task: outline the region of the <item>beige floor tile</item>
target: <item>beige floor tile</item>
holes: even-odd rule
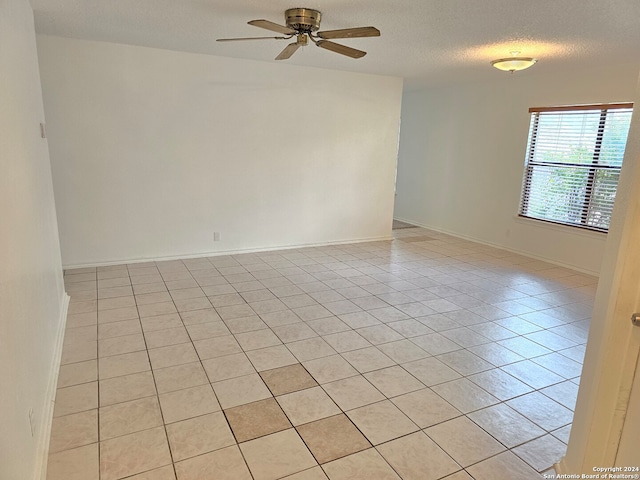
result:
[[[172,301],[168,302],[153,303],[142,305],[138,305],[138,310],[140,317],[149,317],[168,314],[177,313],[177,309]]]
[[[538,392],[533,392],[508,401],[507,405],[514,409],[545,430],[550,431],[564,426],[572,422],[573,416],[573,412],[565,407]]]
[[[230,332],[225,323],[220,320],[218,321],[196,324],[186,326],[192,341],[201,340],[214,337],[229,335]]]
[[[154,370],[154,375],[158,393],[162,394],[208,383],[208,379],[200,362],[195,362]]]
[[[267,399],[235,407],[225,410],[225,415],[238,442],[243,442],[291,428],[291,424],[278,403],[272,398]]]
[[[289,476],[283,477],[283,480],[329,480],[320,466],[317,466],[312,468]]]
[[[87,383],[58,389],[56,393],[54,412],[53,418],[98,408],[98,382]]]
[[[368,449],[328,463],[322,466],[330,480],[399,480],[400,478],[378,452],[374,449]]]
[[[99,394],[100,406],[105,406],[137,399],[156,395],[156,391],[154,379],[151,371],[117,377],[99,381]]]
[[[311,327],[318,335],[327,335],[350,331],[351,330],[349,326],[337,317],[333,316],[329,316],[331,317],[322,318],[310,321],[307,321],[307,325]]]
[[[410,319],[408,320],[403,320],[395,322],[389,323],[386,325],[391,328],[403,336],[403,337],[408,338],[434,333],[434,331],[423,324],[414,319]]]
[[[340,408],[345,411],[371,404],[385,399],[384,395],[381,393],[362,376],[355,376],[329,383],[323,385],[323,388]]]
[[[160,395],[159,399],[162,410],[164,421],[167,424],[206,414],[215,412],[220,410],[219,404],[210,385],[206,384]]]
[[[98,325],[98,340],[109,338],[143,333],[142,330],[140,320],[136,318],[137,319],[131,320],[118,321],[111,323],[103,323]]]
[[[99,377],[101,380],[150,370],[150,365],[147,351],[143,351],[102,358],[99,363]]]
[[[559,383],[565,380],[564,378],[548,370],[529,360],[514,363],[501,367],[501,369],[525,383],[536,389],[541,389],[554,384]]]
[[[470,376],[467,378],[500,400],[505,401],[532,391],[532,388],[503,371],[499,369],[493,369]]]
[[[278,326],[291,324],[298,323],[302,321],[293,311],[284,311],[280,312],[276,312],[264,314],[259,317],[270,327],[274,328]]]
[[[282,342],[287,343],[303,340],[318,336],[316,332],[307,325],[303,323],[297,323],[293,324],[273,328],[273,332],[277,335]]]
[[[398,366],[394,366],[386,368],[368,373],[364,375],[379,391],[389,398],[425,388],[424,385],[402,368]]]
[[[117,287],[98,288],[98,299],[107,299],[117,297],[124,297],[133,295],[133,292],[131,286],[120,286]]]
[[[137,305],[147,305],[157,303],[164,303],[173,301],[170,295],[165,289],[163,284],[158,290],[157,292],[153,292],[138,294],[137,291],[142,289],[140,287],[134,286],[134,291],[136,291],[135,298]],[[153,287],[147,287],[148,290]]]
[[[200,359],[204,360],[217,357],[229,355],[242,352],[242,350],[233,335],[223,335],[225,336],[220,336],[194,341],[194,345],[199,355]]]
[[[403,336],[387,325],[376,325],[358,329],[357,332],[364,338],[374,345],[378,345],[395,341],[402,340]],[[427,327],[421,326],[425,328]]]
[[[105,310],[100,310],[98,313],[98,324],[107,324],[111,323],[124,321],[129,320],[137,320],[139,317],[138,313],[138,309],[134,306],[129,306],[127,307],[117,308]]]
[[[568,444],[572,425],[570,424],[565,426],[551,432],[554,437],[555,437],[563,442],[563,443]]]
[[[303,365],[315,379],[318,383],[322,384],[358,375],[358,373],[341,355],[334,355],[303,362]]]
[[[204,323],[216,322],[221,321],[221,318],[215,310],[212,308],[210,309],[206,309],[183,312],[180,312],[180,316],[185,326],[192,325]]]
[[[225,409],[269,398],[272,396],[270,392],[258,374],[251,374],[214,383],[212,385],[222,408]]]
[[[318,384],[301,364],[295,364],[261,372],[260,375],[274,396],[281,395],[316,386]]]
[[[185,343],[152,349],[148,351],[151,365],[154,370],[172,366],[196,362],[200,360],[192,343]]]
[[[457,417],[463,414],[431,390],[427,388],[396,397],[391,400],[399,409],[421,428],[426,428],[431,426]]]
[[[220,307],[216,309],[218,313],[222,318],[224,320],[239,318],[255,315],[257,313],[248,305],[245,304],[241,305],[236,305],[230,306]]]
[[[432,387],[433,391],[443,398],[463,413],[467,413],[499,403],[499,400],[465,378],[461,378],[449,382],[436,385]]]
[[[336,351],[320,337],[315,337],[307,339],[293,342],[287,344],[287,347],[300,362],[311,360],[336,354]]]
[[[49,450],[50,454],[79,447],[93,443],[98,442],[98,411],[94,409],[87,411],[54,418],[52,422]]]
[[[468,468],[469,473],[477,480],[493,480],[497,478],[508,478],[511,480],[529,480],[541,478],[531,467],[510,452],[505,452],[478,463]]]
[[[176,478],[174,470],[173,465],[170,465],[129,477],[127,477],[127,480],[176,480]]]
[[[432,386],[459,378],[462,376],[449,367],[444,364],[434,357],[430,357],[410,362],[402,365],[406,370],[423,383],[428,386]]]
[[[487,408],[470,413],[468,417],[499,441],[509,448],[511,448],[541,436],[547,433],[526,418],[505,404],[499,404]]]
[[[235,334],[253,331],[268,328],[268,326],[263,322],[259,316],[253,314],[253,316],[230,319],[224,322],[228,328],[231,333]]]
[[[80,342],[64,343],[61,359],[61,365],[86,361],[98,358],[97,357],[97,341],[82,341]]]
[[[298,361],[284,345],[270,347],[248,351],[246,353],[256,370],[260,372],[298,363]]]
[[[395,365],[395,362],[385,355],[375,347],[366,348],[342,353],[342,356],[361,373],[364,373]]]
[[[144,430],[163,425],[162,415],[161,415],[157,397],[153,396],[100,408],[100,440],[103,441],[112,438]]]
[[[244,351],[254,350],[279,345],[282,343],[278,337],[270,330],[259,330],[255,331],[247,332],[235,335],[238,342]]]
[[[425,430],[425,433],[433,440],[450,456],[459,464],[464,467],[468,466],[481,461],[499,453],[505,450],[505,447],[466,417],[459,417],[431,427]]]
[[[74,315],[83,313],[87,313],[97,311],[97,299],[92,301],[88,301],[76,302],[70,303],[68,311],[68,315]]]
[[[357,452],[371,447],[371,444],[344,414],[341,414],[322,419],[297,427],[298,432],[316,459],[320,464],[328,462]]]
[[[90,326],[73,327],[69,327],[65,329],[64,339],[65,343],[74,343],[86,341],[97,341],[97,329],[96,325],[88,325]]]
[[[61,388],[95,381],[98,379],[97,368],[97,360],[91,360],[83,362],[75,363],[61,366],[58,377],[57,388]]]
[[[178,480],[252,480],[252,477],[237,446],[230,446],[215,451],[179,462],[175,464]]]
[[[243,443],[240,447],[255,480],[273,480],[311,468],[317,464],[313,457],[294,429],[290,429],[276,433]]]
[[[341,353],[353,350],[371,347],[370,343],[356,332],[354,331],[347,331],[323,336],[324,340],[333,348],[338,352]]]
[[[436,480],[455,472],[462,468],[423,432],[417,432],[378,446],[377,450],[402,478],[404,480]]]
[[[474,480],[466,471],[462,470],[443,478],[442,480]]]
[[[171,458],[164,427],[159,427],[139,432],[101,442],[100,447],[100,466],[101,480],[115,480],[171,464]]]
[[[166,286],[160,277],[158,278],[148,279],[154,281],[147,283],[148,282],[140,283],[136,283],[136,281],[133,281],[133,289],[136,296],[139,296],[151,293],[167,292]]]
[[[546,435],[513,449],[514,453],[537,471],[541,472],[551,467],[556,463],[560,461],[565,454],[567,448],[565,444],[551,435]]]
[[[98,354],[99,358],[146,350],[146,346],[144,338],[142,334],[134,334],[125,336],[102,339],[98,341]]]
[[[459,373],[464,376],[470,375],[495,368],[492,364],[486,361],[466,350],[458,350],[456,351],[447,353],[437,356],[436,358]]]
[[[85,313],[69,314],[67,315],[66,326],[68,328],[93,325],[97,324],[97,311],[90,311]]]
[[[193,418],[170,424],[166,426],[170,446],[174,461],[178,461],[220,449],[235,444],[235,440],[223,413],[221,412],[216,412]]]
[[[176,313],[172,314],[167,314],[150,317],[144,317],[140,319],[140,320],[144,333],[147,333],[151,331],[160,330],[170,328],[178,328],[184,326],[180,316]]]
[[[387,343],[379,345],[377,348],[394,361],[398,363],[406,363],[425,358],[429,356],[429,354],[408,340],[401,340],[395,342]]]
[[[99,480],[99,462],[98,443],[92,444],[73,449],[63,451],[50,455],[48,459],[47,480]]]
[[[179,313],[183,312],[194,311],[211,308],[211,303],[207,297],[197,297],[199,298],[183,299],[179,299],[173,300]]]
[[[419,428],[392,403],[388,400],[365,406],[346,412],[351,420],[374,446],[379,444],[419,430]]]
[[[204,367],[210,382],[216,382],[232,378],[255,373],[255,369],[247,357],[245,353],[236,353],[236,354],[220,356],[202,361]]]
[[[314,387],[276,397],[278,402],[289,418],[294,426],[300,425],[338,414],[340,410],[337,406],[321,387]]]
[[[172,328],[154,331],[145,333],[144,336],[147,348],[151,349],[178,344],[192,342],[184,327],[175,327],[177,328]]]

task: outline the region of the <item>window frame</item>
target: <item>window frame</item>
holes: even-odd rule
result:
[[[571,105],[552,107],[535,107],[529,108],[530,118],[530,124],[523,178],[521,189],[518,213],[519,218],[538,221],[585,230],[607,234],[609,227],[603,228],[588,224],[590,208],[594,196],[597,172],[604,170],[621,171],[622,161],[620,166],[605,165],[599,163],[601,150],[606,127],[607,117],[610,110],[633,109],[634,104],[630,102],[623,103]],[[575,163],[534,161],[538,136],[538,129],[541,113],[579,112],[586,110],[592,111],[601,110],[591,163]],[[587,183],[580,213],[580,223],[564,222],[525,214],[531,198],[532,177],[536,166],[557,168],[568,167],[588,168]]]

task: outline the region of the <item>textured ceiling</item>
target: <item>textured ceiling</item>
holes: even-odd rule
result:
[[[509,74],[491,68],[488,61],[507,56],[514,50],[539,59],[539,63],[530,70],[517,75],[561,69],[640,63],[640,0],[406,0],[401,2],[386,0],[315,0],[301,3],[278,0],[83,0],[31,0],[38,33],[256,60],[271,61],[289,41],[272,40],[225,43],[215,42],[216,37],[270,36],[269,31],[247,25],[247,20],[264,18],[284,25],[284,10],[293,7],[318,8],[323,14],[321,30],[373,25],[381,30],[381,37],[338,41],[368,52],[367,56],[356,60],[308,45],[286,61],[291,64],[404,77],[406,86],[413,88],[456,82],[486,80]]]

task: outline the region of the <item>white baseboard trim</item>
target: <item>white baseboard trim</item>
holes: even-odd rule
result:
[[[52,423],[59,369],[61,361],[63,343],[70,297],[64,292],[61,304],[61,309],[52,361],[50,366],[49,377],[44,403],[42,409],[41,425],[39,430],[37,442],[37,451],[36,463],[34,473],[34,480],[46,480],[49,448]]]
[[[421,224],[407,219],[394,217],[394,219],[407,223],[465,240],[500,249],[537,260],[543,261],[548,263],[580,272],[589,275],[599,277],[599,272],[587,269],[574,265],[557,261],[549,258],[533,254],[532,253],[512,248],[499,244],[491,242],[474,237],[458,233],[437,227]]]
[[[166,256],[138,258],[129,258],[89,263],[63,265],[63,269],[69,269],[115,265],[141,263],[155,261],[163,261],[198,258],[253,253],[269,252],[281,250],[290,250],[295,249],[341,245],[394,240],[392,235],[385,236],[355,239],[334,241],[330,242],[315,243],[288,245],[274,246],[259,248],[253,248],[204,252]]]
[[[556,477],[558,475],[564,475],[568,474],[568,472],[566,466],[565,457],[563,456],[558,462],[553,465],[553,467],[556,473]]]

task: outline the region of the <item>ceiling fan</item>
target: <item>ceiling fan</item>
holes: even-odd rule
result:
[[[318,47],[353,58],[360,58],[366,55],[366,52],[330,41],[330,39],[341,39],[380,36],[380,32],[377,28],[370,26],[335,30],[319,31],[321,16],[321,11],[305,8],[293,8],[285,11],[285,26],[263,19],[249,21],[247,24],[280,33],[286,36],[264,37],[227,38],[216,40],[221,42],[268,39],[287,40],[295,37],[295,42],[287,45],[274,60],[284,60],[290,58],[300,47],[308,45],[310,39]]]

